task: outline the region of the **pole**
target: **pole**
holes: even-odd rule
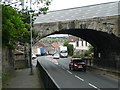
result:
[[[33,75],[33,71],[32,62],[32,13],[30,13],[30,34],[31,32],[30,38],[31,36],[30,41],[30,75]],[[30,1],[30,11],[31,9],[31,0]]]

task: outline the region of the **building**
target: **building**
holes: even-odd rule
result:
[[[69,35],[69,39],[68,40],[69,44],[72,44],[75,50],[74,49],[74,53],[79,54],[84,52],[84,51],[89,49],[90,44],[84,40],[80,38],[75,36]]]

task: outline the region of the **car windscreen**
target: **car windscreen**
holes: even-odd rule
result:
[[[67,53],[67,51],[60,51],[60,53]]]

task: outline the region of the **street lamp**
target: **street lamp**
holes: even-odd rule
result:
[[[30,14],[29,12],[30,16],[30,67],[31,71],[30,69],[30,75],[33,75],[33,71],[32,62],[32,14],[31,9],[32,11],[31,6],[31,0],[30,1]]]

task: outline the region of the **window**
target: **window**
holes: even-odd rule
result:
[[[85,46],[87,46],[87,42],[85,42]]]
[[[83,46],[83,39],[81,42],[81,46]]]
[[[76,44],[77,47],[79,47],[79,41],[77,41]]]

